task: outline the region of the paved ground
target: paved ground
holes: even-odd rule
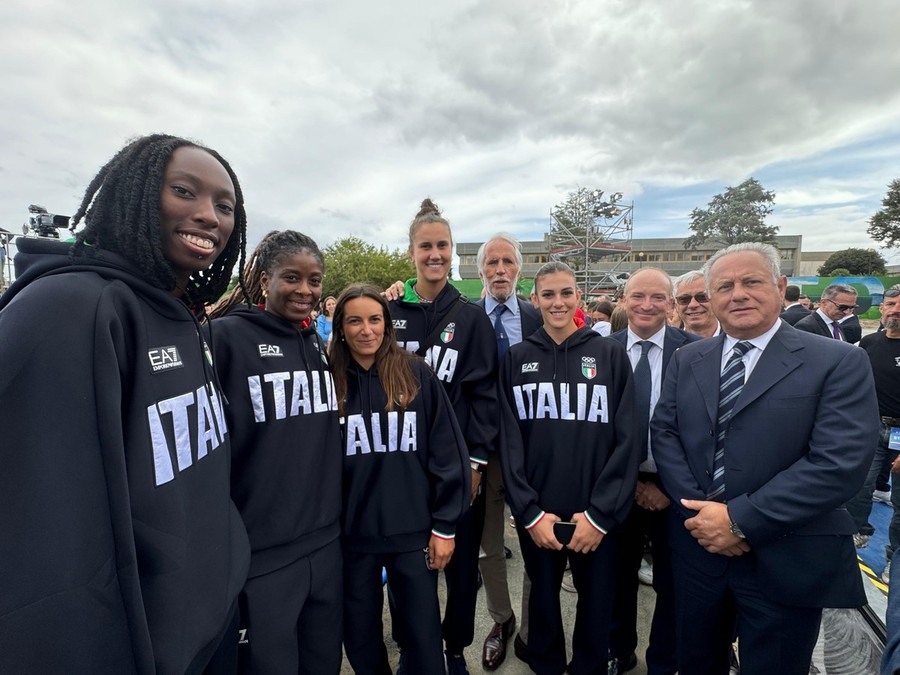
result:
[[[478,605],[476,616],[475,642],[464,652],[471,674],[486,672],[481,665],[481,652],[483,641],[494,624],[485,606],[485,595],[482,589],[478,596]],[[639,636],[638,656],[639,660],[638,667],[629,673],[635,675],[646,675],[646,667],[642,657],[647,645],[647,633],[653,608],[654,599],[653,590],[641,585],[639,600],[638,632]],[[507,561],[510,589],[513,599],[513,606],[518,617],[521,604],[521,581],[524,568],[516,536],[512,528],[507,528],[506,544],[513,552],[513,558]],[[567,635],[570,639],[574,619],[577,594],[561,591],[561,604]],[[505,663],[495,672],[499,675],[514,675],[530,673],[530,669],[515,657],[511,646]],[[385,640],[392,666],[396,669],[398,654],[390,635],[390,619],[385,601],[384,623],[385,627]],[[442,578],[439,583],[439,591],[443,602],[445,595],[445,586]],[[342,673],[348,674],[353,672],[345,658]]]

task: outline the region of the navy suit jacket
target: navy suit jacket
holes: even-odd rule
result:
[[[665,331],[662,366],[662,375],[664,379],[671,358],[675,351],[684,345],[693,342],[703,339],[702,337],[674,327],[667,326]],[[627,328],[609,335],[609,337],[618,341],[627,349]]]
[[[781,313],[781,318],[793,326],[797,322],[810,314],[811,310],[801,305],[797,304],[798,305],[793,305]]]
[[[527,338],[543,325],[542,317],[539,311],[530,304],[517,297],[516,299],[519,306],[519,315],[522,326],[522,339]],[[474,303],[485,310],[485,302],[483,298]]]
[[[866,353],[843,342],[798,331],[783,322],[758,360],[737,401],[727,430],[725,496],[731,518],[743,531],[754,555],[761,588],[777,603],[809,607],[849,607],[866,603],[851,536],[857,528],[842,505],[859,491],[871,464],[879,430],[878,404]],[[725,573],[728,557],[706,552],[684,527],[684,519],[695,514],[680,505],[679,499],[705,500],[711,481],[715,449],[719,383],[724,335],[687,345],[674,354],[651,425],[654,457],[664,486],[676,505],[670,538],[674,553],[698,569],[717,576]]]
[[[862,336],[862,328],[858,316],[854,314],[840,323],[840,327],[846,341],[852,344],[855,344],[859,342]]]

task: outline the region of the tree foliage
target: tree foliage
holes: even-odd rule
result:
[[[603,223],[609,219],[618,217],[622,212],[615,201],[622,198],[621,193],[616,193],[605,199],[603,190],[580,187],[575,191],[569,193],[564,201],[551,208],[551,237],[553,249],[577,249],[596,244],[604,239]],[[577,270],[584,269],[584,261],[583,257],[570,256],[565,261]]]
[[[886,260],[874,249],[850,248],[838,251],[828,257],[818,269],[819,276],[840,276],[834,273],[840,269],[847,269],[846,275],[884,275],[886,271]]]
[[[370,283],[382,290],[397,280],[404,280],[415,276],[415,266],[406,251],[401,249],[389,250],[385,246],[377,247],[357,237],[350,236],[339,240],[323,250],[326,266],[322,297],[329,295],[337,296],[339,292],[351,283],[360,282]]]
[[[882,207],[869,221],[868,234],[875,240],[882,243],[887,247],[892,248],[900,246],[900,179],[895,179],[889,184],[887,193],[882,202]]]
[[[554,206],[551,210],[552,219],[551,232],[556,236],[574,236],[583,240],[598,219],[615,216],[615,206],[603,198],[603,191],[581,187],[575,191],[569,193],[564,201]]]
[[[728,187],[724,193],[714,196],[705,209],[696,208],[692,211],[690,228],[693,234],[684,240],[683,245],[685,249],[695,249],[703,245],[713,244],[722,247],[744,242],[758,242],[774,244],[778,230],[777,226],[766,225],[765,218],[771,213],[776,193],[764,189],[758,181],[752,177],[735,187]]]

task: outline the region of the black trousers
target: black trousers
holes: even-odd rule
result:
[[[340,539],[283,568],[248,580],[243,591],[244,596],[241,608],[241,628],[246,630],[247,648],[251,673],[293,673],[338,674],[341,667],[342,605],[342,557]]]
[[[409,673],[444,675],[444,665],[441,639],[440,612],[437,590],[437,572],[427,568],[425,555],[422,549],[409,552],[380,554],[362,553],[344,550],[344,644],[348,659],[355,673],[371,675],[392,675],[384,642],[382,617],[384,600],[381,574],[382,566],[386,569],[396,608],[394,621],[403,623],[404,645],[404,658]]]
[[[808,675],[812,653],[817,638],[822,609],[793,607],[776,603],[764,594],[757,579],[755,555],[751,553],[729,559],[725,574],[716,575],[706,574],[676,551],[673,556],[673,569],[676,586],[677,640],[680,675],[727,675],[729,656],[736,629],[742,675],[766,675],[773,672],[782,675]]]
[[[516,525],[526,570],[532,583],[529,605],[529,635],[528,644],[529,664],[532,670],[540,675],[560,675],[567,670],[566,645],[560,605],[560,588],[567,559],[570,565],[574,584],[578,592],[575,624],[572,639],[572,658],[567,671],[572,675],[605,675],[607,671],[608,641],[615,580],[615,555],[618,542],[615,533],[606,535],[597,550],[591,553],[575,553],[566,549],[558,551],[538,547],[522,525]]]
[[[444,570],[444,575],[447,588],[447,599],[442,627],[442,632],[447,651],[452,654],[463,654],[463,649],[473,643],[477,592],[478,560],[480,549],[480,543],[484,525],[485,498],[482,490],[470,508],[458,523],[455,535],[455,548],[452,558]],[[398,621],[397,612],[392,590],[389,583],[389,594],[390,608],[393,625],[392,634],[397,644],[404,649],[407,641],[403,631],[403,623]]]
[[[653,557],[653,587],[656,594],[656,602],[652,620],[646,659],[649,675],[674,675],[677,671],[674,585],[671,564],[671,551],[669,541],[669,518],[668,509],[661,511],[650,511],[635,504],[619,531],[619,545],[616,566],[616,585],[610,637],[610,652],[613,657],[626,658],[637,649],[637,603],[639,584],[637,574],[641,564],[645,536],[649,538]]]

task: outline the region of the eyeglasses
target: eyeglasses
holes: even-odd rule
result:
[[[705,303],[709,302],[709,298],[705,292],[700,292],[692,295],[687,294],[678,296],[675,299],[678,304],[684,306],[689,305],[692,300],[695,300],[699,303],[705,304]]]
[[[859,308],[859,304],[849,305],[843,304],[839,304],[833,300],[829,298],[823,298],[834,305],[842,312],[845,312]]]
[[[883,297],[892,298],[900,296],[900,289],[891,288],[884,292]]]

